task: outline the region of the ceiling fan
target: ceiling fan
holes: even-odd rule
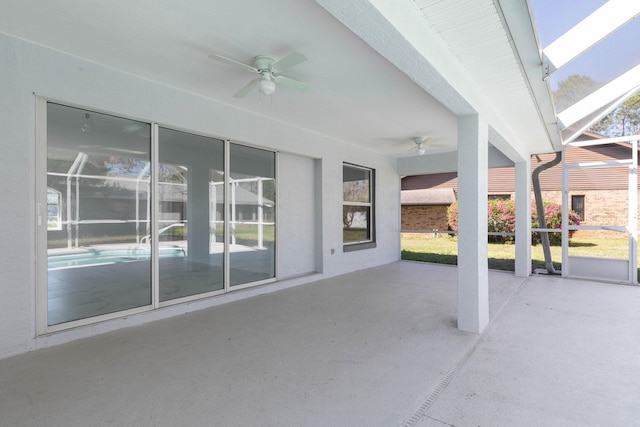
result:
[[[446,144],[439,144],[435,143],[436,139],[432,137],[423,136],[413,137],[414,146],[409,150],[415,150],[416,154],[420,156],[424,155],[426,153],[426,149],[430,147],[444,147]]]
[[[235,60],[216,54],[209,55],[209,58],[215,60],[239,67],[251,72],[259,74],[259,77],[252,80],[233,95],[236,98],[241,98],[245,96],[257,85],[259,92],[265,95],[270,95],[276,91],[276,83],[291,88],[302,91],[310,89],[309,85],[282,75],[281,72],[297,65],[307,60],[306,56],[301,53],[295,51],[290,54],[278,60],[266,55],[260,55],[255,57],[252,65],[245,64]]]

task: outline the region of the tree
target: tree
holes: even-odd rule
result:
[[[612,137],[634,135],[640,132],[640,93],[637,93],[612,111],[601,120],[590,127],[589,131]],[[571,75],[565,80],[558,83],[558,88],[553,94],[556,109],[559,113],[574,104],[601,87],[603,83],[595,81],[591,77],[582,75]]]
[[[602,82],[595,81],[591,77],[582,75],[571,75],[565,80],[558,83],[558,89],[553,92],[554,103],[558,112],[562,111],[579,101],[599,88],[603,86]]]
[[[639,93],[629,98],[621,105],[612,111],[603,121],[607,120],[609,124],[604,133],[611,137],[620,136],[626,136],[638,134],[640,131],[640,93]]]

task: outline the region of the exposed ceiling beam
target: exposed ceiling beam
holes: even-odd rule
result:
[[[437,173],[458,172],[458,165],[457,160],[458,156],[457,152],[451,152],[420,155],[405,157],[401,157],[397,159],[397,167],[399,175],[416,175]],[[488,151],[488,168],[509,167],[514,166],[514,162],[497,148],[489,144]]]

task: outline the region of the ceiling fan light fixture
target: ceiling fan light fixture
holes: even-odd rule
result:
[[[262,94],[266,95],[270,95],[274,93],[276,88],[276,83],[268,77],[266,76],[260,80],[259,85],[259,90]]]
[[[424,155],[426,153],[426,149],[423,145],[419,145],[416,150],[416,153],[420,156]]]
[[[277,60],[270,56],[263,55],[259,55],[254,58],[253,65],[246,64],[217,54],[211,54],[208,58],[242,68],[248,71],[259,74],[258,78],[252,80],[233,95],[236,98],[241,98],[245,96],[257,87],[260,94],[269,95],[274,93],[278,84],[300,91],[305,91],[309,89],[309,85],[291,78],[281,75],[282,71],[287,70],[307,60],[306,56],[298,52],[294,51],[283,58]]]

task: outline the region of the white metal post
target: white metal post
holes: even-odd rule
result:
[[[568,170],[566,164],[566,145],[563,145],[562,150],[562,212],[561,227],[562,255],[562,270],[561,268],[562,277],[567,277],[569,273],[568,244],[569,235],[568,224],[568,212],[569,208],[568,199]]]
[[[634,284],[638,284],[637,271],[637,228],[638,214],[637,216],[638,192],[637,166],[638,158],[638,140],[634,139],[630,141],[632,150],[632,163],[629,167],[628,203],[628,223],[629,245],[629,281]]]
[[[76,197],[75,222],[74,220],[75,226],[75,245],[77,249],[79,246],[79,223],[80,219],[79,215],[80,211],[80,175],[83,169],[86,162],[88,156],[82,152],[82,158],[77,170],[76,175],[76,185],[75,189],[76,193]]]
[[[152,304],[154,308],[158,308],[160,304],[160,300],[159,249],[159,232],[160,226],[159,222],[160,218],[159,187],[159,127],[155,122],[151,126],[151,154],[150,164],[154,165],[150,171],[150,188],[151,194],[148,194],[147,203],[148,210],[147,219],[147,225],[151,219],[151,230],[146,234],[152,236],[149,242],[151,254]],[[149,211],[151,202],[153,202],[153,217]]]
[[[258,222],[258,248],[263,248],[263,222],[264,224],[263,215],[263,178],[258,178],[258,216],[257,220]]]

